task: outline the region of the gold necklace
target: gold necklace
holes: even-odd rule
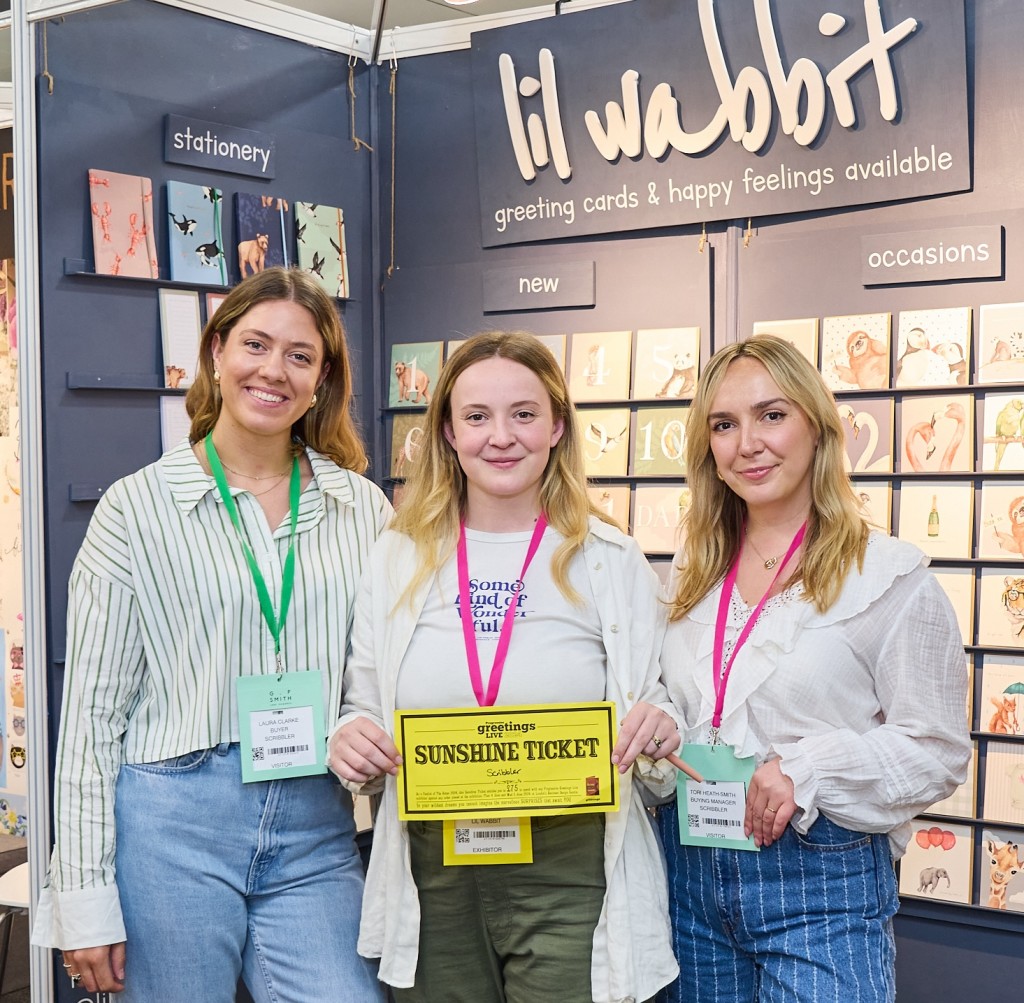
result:
[[[763,561],[763,565],[766,570],[770,570],[774,568],[779,560],[779,556],[775,556],[770,558],[765,558],[751,538],[747,535],[746,539],[754,550],[757,557]]]
[[[275,481],[268,487],[258,492],[250,491],[249,493],[254,497],[261,497],[278,487],[287,475],[290,472],[286,470],[283,474],[279,475]]]
[[[226,464],[221,457],[221,465],[227,470],[237,476],[258,481],[273,478],[280,480],[291,471],[291,465],[282,473],[278,474],[258,475],[249,475],[235,470]]]

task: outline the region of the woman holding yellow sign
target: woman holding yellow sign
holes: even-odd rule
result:
[[[678,973],[670,942],[663,859],[634,778],[664,795],[674,787],[674,771],[665,760],[679,741],[657,660],[663,626],[655,576],[634,541],[596,515],[587,497],[580,439],[563,374],[548,349],[526,333],[487,333],[468,340],[447,361],[429,406],[419,460],[397,520],[372,553],[357,609],[340,726],[330,742],[330,766],[354,792],[384,791],[368,873],[359,951],[380,960],[380,978],[394,987],[398,1003],[482,1003],[555,999],[566,1002],[647,1000]],[[617,740],[576,718],[608,709],[621,720]],[[491,782],[492,802],[469,799]],[[434,806],[425,822],[415,813],[420,802]]]
[[[843,469],[844,438],[834,400],[817,372],[792,345],[770,335],[725,347],[712,358],[696,390],[687,427],[688,480],[693,493],[661,661],[670,693],[686,719],[684,755],[712,784],[681,783],[677,803],[658,810],[668,862],[674,940],[684,976],[657,997],[667,1003],[746,1003],[781,999],[803,1003],[831,1000],[886,1003],[894,997],[892,918],[898,904],[892,861],[908,843],[911,818],[963,782],[971,749],[965,721],[966,672],[963,644],[953,610],[917,547],[868,530]]]

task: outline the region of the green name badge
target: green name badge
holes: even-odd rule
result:
[[[680,844],[715,848],[758,851],[753,838],[744,836],[743,825],[747,787],[756,766],[754,757],[738,758],[729,745],[685,744],[681,757],[704,777],[704,783],[696,783],[680,772],[677,777],[677,807],[679,818]]]
[[[325,758],[326,738],[322,675],[321,671],[305,671],[262,676],[243,676],[236,680],[243,783],[326,774]]]

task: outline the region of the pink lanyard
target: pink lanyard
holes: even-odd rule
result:
[[[514,593],[506,609],[486,692],[484,694],[469,586],[468,560],[464,520],[460,525],[460,531],[457,553],[457,561],[461,618],[470,678],[475,696],[480,706],[492,706],[497,696],[510,643],[511,635],[518,603],[519,593]],[[518,581],[522,583],[541,542],[547,523],[546,517],[542,513],[538,518]]]
[[[726,690],[732,666],[739,651],[748,638],[771,592],[788,562],[803,541],[807,526],[806,521],[796,533],[771,582],[739,634],[728,661],[723,668],[724,638],[730,602],[738,573],[738,567],[742,551],[738,554],[723,583],[715,629],[713,656],[714,684],[716,699],[712,720],[711,735],[712,746],[718,744]]]

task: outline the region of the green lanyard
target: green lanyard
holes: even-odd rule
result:
[[[262,613],[275,642],[275,653],[278,671],[283,672],[280,650],[280,638],[290,604],[294,581],[294,552],[300,493],[300,470],[298,457],[294,457],[290,482],[290,521],[289,546],[284,565],[282,578],[280,615],[276,617],[265,580],[243,531],[236,503],[230,491],[223,467],[210,434],[204,439],[207,458],[222,499],[242,546],[257,592]]]

